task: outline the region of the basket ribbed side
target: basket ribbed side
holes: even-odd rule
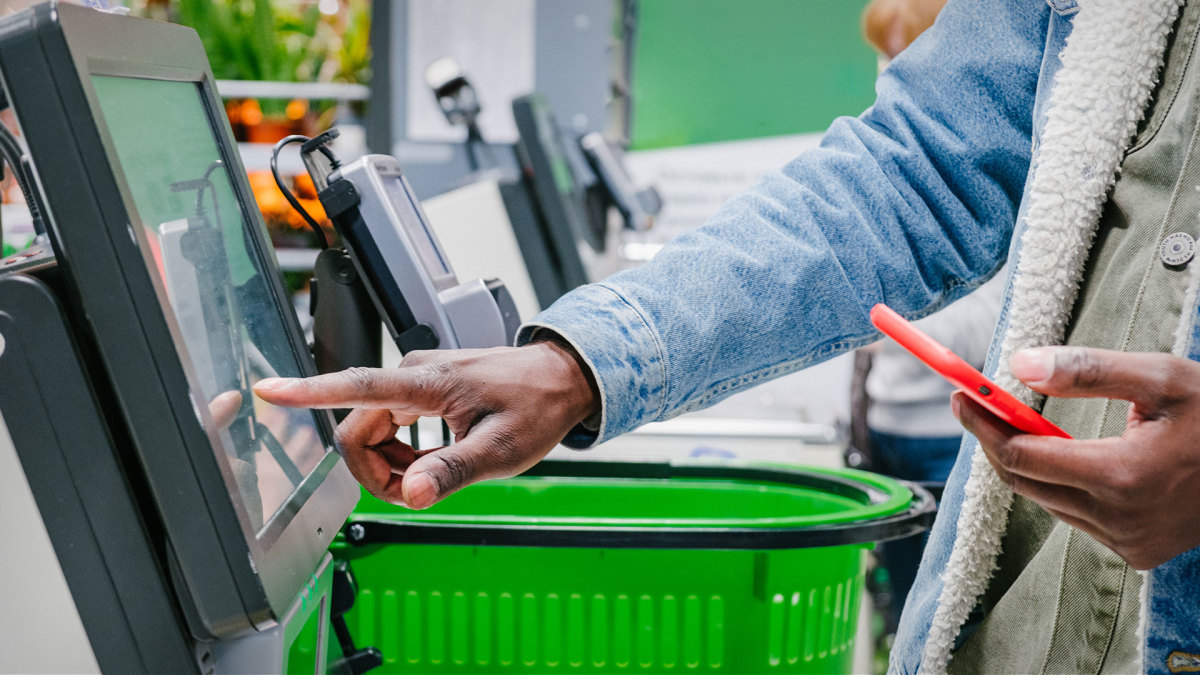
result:
[[[401,671],[479,669],[557,671],[721,671],[727,664],[727,650],[743,648],[759,649],[764,670],[785,672],[847,654],[854,642],[863,579],[859,575],[831,585],[770,593],[766,607],[769,636],[757,645],[730,645],[726,626],[741,619],[728,615],[726,600],[721,595],[508,593],[466,592],[449,590],[409,591],[362,589],[356,603],[356,640],[380,647],[388,669]]]

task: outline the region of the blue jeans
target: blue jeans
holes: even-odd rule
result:
[[[875,464],[874,471],[905,480],[925,482],[945,482],[956,459],[962,439],[962,434],[948,437],[911,437],[870,430],[869,435]]]

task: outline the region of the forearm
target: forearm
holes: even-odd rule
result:
[[[767,175],[754,189],[728,202],[710,223],[677,239],[645,267],[575,291],[533,320],[567,337],[595,373],[605,410],[600,440],[639,425],[710,404],[743,387],[807,366],[875,339],[866,313],[875,302],[885,302],[909,316],[923,315],[970,291],[1002,264],[1029,160],[1031,110],[1044,35],[1045,5],[996,2],[951,3],[938,27],[895,62],[879,81],[877,103],[860,118],[837,120],[818,149]]]

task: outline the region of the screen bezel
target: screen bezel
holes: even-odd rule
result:
[[[231,476],[208,433],[177,349],[178,328],[164,306],[166,291],[146,263],[149,248],[91,82],[92,74],[195,82],[249,229],[250,253],[260,265],[302,373],[317,374],[294,315],[290,311],[273,256],[242,165],[220,105],[202,44],[193,30],[179,26],[106,14],[85,8],[51,3],[12,17],[0,47],[0,69],[50,211],[48,233],[64,270],[84,329],[89,332],[111,383],[139,464],[168,536],[162,554],[178,588],[193,634],[205,640],[273,626],[307,582],[358,497],[358,488],[337,454],[330,451],[258,532],[253,532]],[[320,412],[316,422],[326,448],[332,448],[333,416]]]

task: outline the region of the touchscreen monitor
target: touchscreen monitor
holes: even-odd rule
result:
[[[251,386],[264,377],[295,377],[302,376],[277,307],[264,282],[265,266],[244,235],[250,226],[232,188],[230,175],[217,143],[197,82],[92,75],[92,83],[151,249],[144,257],[151,273],[159,276],[166,293],[163,309],[180,328],[177,349],[200,405],[206,431],[222,449],[253,529],[260,530],[327,451],[312,412],[275,407],[253,396]],[[154,124],[145,123],[148,110],[154,110]]]

